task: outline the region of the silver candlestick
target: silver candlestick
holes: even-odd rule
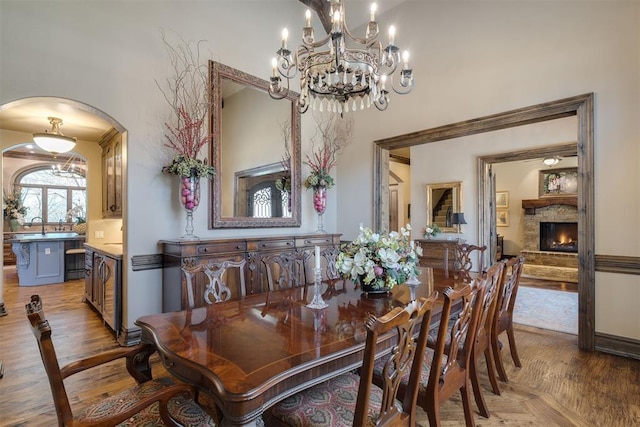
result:
[[[328,305],[323,299],[321,293],[321,280],[322,276],[320,268],[314,268],[314,295],[311,303],[307,304],[307,307],[313,309],[320,309],[328,307]]]
[[[412,301],[416,299],[416,297],[415,293],[416,289],[421,283],[421,282],[416,276],[414,272],[412,272],[408,280],[405,282],[410,289],[411,295],[411,299]]]

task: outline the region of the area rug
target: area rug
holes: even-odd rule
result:
[[[550,290],[530,287],[520,286],[517,295],[513,318],[514,323],[526,325],[556,331],[569,333],[577,335],[578,331],[578,294],[573,292]]]

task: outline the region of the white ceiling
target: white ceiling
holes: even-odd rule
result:
[[[65,135],[82,140],[98,142],[104,133],[112,129],[113,125],[100,116],[98,111],[92,111],[89,107],[66,99],[40,97],[36,98],[29,98],[13,102],[0,106],[0,129],[28,133],[41,132],[52,130],[48,118],[50,116],[60,118],[64,121],[59,130]]]

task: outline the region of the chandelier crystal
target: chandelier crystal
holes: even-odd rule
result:
[[[395,26],[390,26],[388,44],[385,48],[377,38],[379,31],[375,15],[376,11],[375,2],[371,7],[370,17],[364,38],[355,37],[346,25],[343,0],[326,0],[330,3],[332,22],[331,32],[324,38],[315,42],[310,9],[306,13],[306,23],[302,33],[302,42],[293,53],[287,48],[288,32],[285,28],[282,34],[282,46],[277,52],[277,57],[272,60],[273,73],[270,80],[269,93],[273,99],[282,99],[288,95],[290,81],[300,72],[300,91],[297,104],[300,113],[306,112],[310,107],[315,110],[342,113],[367,108],[372,104],[382,111],[388,108],[390,89],[399,94],[408,94],[414,86],[413,70],[408,66],[409,55],[406,50],[400,59],[400,50],[395,44]],[[397,82],[393,78],[397,68],[402,61],[402,68],[397,75]],[[287,85],[282,84],[283,77]],[[355,47],[347,46],[348,42]]]
[[[33,141],[41,148],[54,154],[67,152],[73,149],[76,144],[76,138],[65,136],[62,133],[59,129],[59,126],[62,125],[62,119],[54,117],[47,117],[52,127],[50,132],[46,131],[43,133],[33,133]]]

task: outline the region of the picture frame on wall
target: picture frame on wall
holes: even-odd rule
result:
[[[496,212],[496,225],[499,227],[504,227],[509,226],[509,211],[507,210],[500,210]]]
[[[509,192],[507,191],[497,191],[496,194],[496,208],[501,209],[508,208],[509,206]]]
[[[572,168],[566,168],[556,169],[540,170],[539,183],[539,197],[555,197],[572,196],[577,195],[578,184],[577,175],[577,167]]]

